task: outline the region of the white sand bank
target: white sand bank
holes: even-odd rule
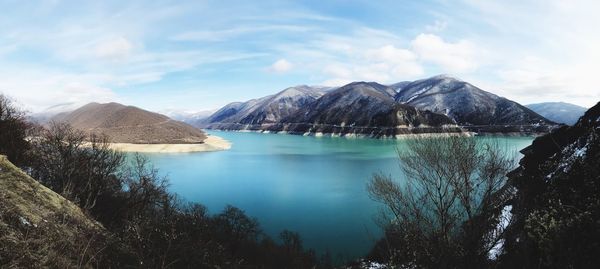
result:
[[[209,135],[202,144],[143,144],[121,143],[111,143],[110,146],[113,149],[126,152],[160,153],[175,153],[198,152],[202,152],[226,150],[231,149],[231,143],[223,138],[217,136]]]

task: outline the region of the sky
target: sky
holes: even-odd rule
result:
[[[304,84],[311,85],[340,86],[353,81],[373,81],[386,84],[446,74],[469,82],[483,89],[524,104],[552,101],[561,101],[589,107],[600,101],[600,88],[597,82],[600,65],[600,2],[591,0],[499,1],[464,0],[394,1],[352,1],[348,0],[316,1],[202,1],[64,1],[56,0],[38,1],[0,0],[0,65],[0,92],[11,97],[31,112],[40,112],[55,106],[114,101],[156,111],[200,111],[218,108],[230,102],[247,100],[275,93],[287,87]]]

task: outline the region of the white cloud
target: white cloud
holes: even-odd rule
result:
[[[131,53],[133,48],[133,44],[127,39],[123,37],[118,37],[111,39],[102,41],[96,45],[95,49],[95,53],[96,57],[112,61],[119,61],[124,60],[129,57]]]
[[[361,50],[352,47],[352,51],[356,50],[354,61],[347,63],[331,63],[322,68],[322,72],[330,77],[321,84],[327,86],[340,86],[347,83],[360,80],[382,82],[380,83],[393,82],[400,78],[415,77],[423,74],[423,68],[417,61],[417,56],[409,50],[396,47],[392,45],[385,45],[380,47]]]
[[[487,75],[496,75],[498,80],[488,82],[494,85],[493,89],[509,98],[525,104],[529,103],[551,101],[563,101],[590,107],[600,100],[600,91],[597,87],[597,72],[600,68],[600,33],[598,29],[598,16],[596,11],[600,8],[600,2],[591,0],[581,0],[565,1],[555,0],[542,2],[534,1],[506,1],[500,2],[467,0],[465,9],[470,11],[459,16],[473,20],[466,23],[477,23],[487,26],[477,39],[486,46],[486,50],[493,52],[494,69],[486,69]],[[469,14],[477,14],[474,18]]]
[[[549,101],[562,101],[575,103],[587,106],[591,106],[600,100],[600,91],[595,89],[597,64],[592,62],[582,62],[568,66],[554,63],[546,59],[533,56],[529,56],[516,61],[497,71],[498,76],[500,79],[496,86],[498,93],[525,104]]]
[[[477,56],[476,58],[477,49],[474,44],[466,40],[461,40],[455,43],[446,42],[439,36],[432,34],[420,34],[411,42],[411,47],[414,52],[419,55],[420,59],[429,62],[434,63],[442,67],[446,72],[453,73],[463,73],[472,71],[478,67]]]
[[[378,48],[366,50],[365,57],[368,61],[373,61],[377,63],[385,65],[385,68],[390,70],[394,73],[395,77],[411,77],[424,74],[423,68],[417,61],[417,55],[413,52],[407,49],[396,48],[392,45],[386,45]]]
[[[41,69],[29,66],[18,71],[7,69],[6,68],[0,69],[0,92],[9,95],[24,104],[25,108],[33,112],[39,112],[53,105],[61,103],[74,103],[82,105],[86,103],[95,101],[100,102],[117,101],[118,97],[110,88],[98,86],[102,84],[108,77],[97,75],[82,75],[59,72],[53,70]]]
[[[270,66],[269,69],[270,71],[278,73],[284,73],[289,71],[293,68],[293,64],[288,61],[289,60],[283,59],[279,59]]]
[[[239,26],[226,29],[216,30],[207,30],[189,31],[177,34],[169,38],[170,40],[177,41],[196,41],[211,42],[224,41],[247,34],[254,34],[262,32],[267,32],[271,33],[276,32],[303,32],[308,31],[312,28],[302,26],[292,25],[256,25],[252,26]]]

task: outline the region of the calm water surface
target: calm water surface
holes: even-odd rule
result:
[[[354,258],[366,254],[382,233],[373,220],[381,206],[370,200],[365,187],[372,174],[378,172],[395,175],[400,172],[395,154],[395,147],[403,148],[403,140],[357,139],[268,134],[211,131],[210,133],[224,138],[232,142],[232,149],[227,151],[203,153],[148,154],[154,165],[170,178],[171,190],[187,200],[202,203],[213,213],[218,213],[228,204],[241,208],[249,215],[257,218],[265,232],[275,238],[284,228],[301,233],[305,247],[313,248],[319,253],[330,252],[334,258]],[[516,150],[522,149],[533,141],[531,137],[501,137],[500,143]]]

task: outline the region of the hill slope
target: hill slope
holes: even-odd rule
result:
[[[431,78],[415,81],[405,85],[401,88],[395,98],[398,102],[416,107],[417,108],[431,111],[447,115],[457,122],[460,126],[490,126],[513,125],[552,125],[553,123],[542,116],[515,102],[480,89],[466,82],[447,76],[436,76]]]
[[[57,115],[51,119],[58,122],[64,121],[70,124],[75,128],[88,132],[95,133],[103,133],[110,137],[112,142],[119,143],[156,144],[175,144],[202,143],[206,137],[205,133],[185,123],[173,120],[164,115],[140,109],[136,107],[113,103],[102,104],[96,103],[90,103],[71,112]]]
[[[8,161],[5,156],[0,156],[0,268],[58,268],[75,268],[79,265],[84,268],[92,268],[87,264],[90,255],[99,252],[102,247],[98,245],[104,236],[104,229],[101,225],[84,215],[80,208],[56,193],[45,187],[27,175]],[[82,252],[89,242],[88,254]]]
[[[546,118],[555,122],[570,125],[574,125],[580,117],[584,114],[587,109],[583,107],[568,103],[562,102],[548,102],[544,103],[540,103],[525,105],[530,109]]]

